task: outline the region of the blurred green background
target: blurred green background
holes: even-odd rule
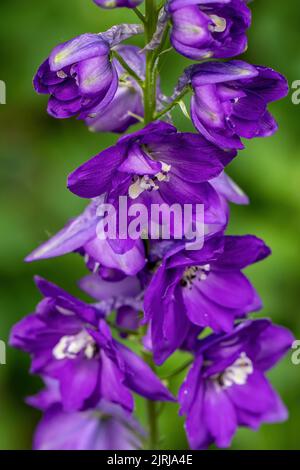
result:
[[[67,219],[79,213],[86,203],[66,190],[66,175],[83,162],[116,140],[115,135],[90,134],[82,122],[74,120],[56,121],[45,113],[46,98],[34,94],[31,83],[35,70],[55,45],[82,33],[103,31],[115,23],[136,21],[134,13],[123,9],[111,11],[100,10],[89,0],[50,0],[44,3],[37,0],[1,0],[0,13],[0,79],[5,81],[7,86],[7,105],[0,105],[1,164],[0,198],[0,339],[7,341],[11,325],[33,309],[39,298],[32,281],[32,275],[39,273],[79,296],[75,281],[86,272],[81,259],[75,255],[29,265],[23,263],[24,256],[61,227]],[[291,95],[271,108],[280,125],[280,131],[271,138],[247,142],[247,149],[230,165],[229,173],[251,197],[250,207],[232,207],[232,219],[229,231],[236,234],[254,233],[263,238],[273,248],[273,256],[247,271],[265,301],[263,314],[292,329],[296,337],[300,338],[299,284],[300,274],[300,194],[300,107],[292,104]],[[300,11],[298,0],[266,0],[252,2],[253,25],[249,33],[249,50],[243,57],[254,63],[270,66],[287,75],[290,84],[300,76],[299,38]],[[7,348],[7,365],[0,365],[0,449],[24,449],[31,447],[32,433],[40,415],[23,403],[24,396],[35,392],[40,386],[39,379],[28,375],[29,360],[26,354]],[[240,429],[233,442],[233,449],[300,449],[300,367],[292,365],[290,355],[269,375],[290,409],[290,419],[283,424],[262,427],[258,433]],[[160,422],[165,439],[162,447],[172,449],[186,449],[184,433],[174,405],[165,408]],[[163,91],[171,92],[177,76],[188,62],[171,52],[166,57],[161,71]],[[176,111],[176,123],[184,130],[191,129],[190,122]]]

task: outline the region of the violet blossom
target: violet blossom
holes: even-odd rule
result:
[[[116,250],[117,243],[113,244],[108,238],[100,239],[97,235],[97,228],[100,218],[97,214],[97,209],[101,201],[95,200],[86,207],[82,214],[72,220],[60,231],[26,257],[26,261],[28,262],[60,256],[73,252],[78,252],[83,256],[88,268],[93,272],[107,279],[120,279],[127,275],[133,276],[139,272],[145,265],[145,254],[143,244],[141,240],[123,240],[119,245],[121,250]]]
[[[27,399],[27,403],[43,412],[43,416],[36,429],[33,442],[33,446],[34,450],[132,450],[141,448],[143,439],[145,438],[145,432],[135,418],[128,412],[121,407],[109,402],[102,401],[92,410],[70,412],[66,412],[62,406],[58,383],[54,380],[45,379],[47,387],[36,395]]]
[[[223,331],[230,332],[233,328],[235,319],[245,316],[249,312],[259,310],[262,306],[261,301],[256,291],[242,271],[245,267],[263,259],[270,254],[270,250],[263,241],[256,237],[250,235],[240,236],[225,236],[221,234],[208,238],[201,250],[191,251],[176,248],[168,252],[158,266],[146,291],[144,304],[145,316],[145,321],[151,321],[151,327],[153,351],[156,363],[160,364],[182,344],[191,323],[203,327],[209,327],[217,332]]]
[[[158,426],[159,401],[176,401],[159,377],[157,368],[176,352],[192,356],[190,370],[179,392],[180,413],[186,416],[186,432],[191,449],[205,449],[211,444],[228,448],[239,425],[257,430],[260,424],[285,420],[288,412],[264,375],[283,357],[294,339],[290,332],[266,319],[248,320],[247,315],[262,308],[261,298],[242,270],[268,256],[271,251],[262,240],[252,235],[237,236],[225,234],[229,219],[229,202],[248,204],[248,197],[227,174],[227,167],[243,146],[241,138],[265,137],[273,134],[278,127],[267,105],[285,96],[288,88],[284,77],[270,68],[248,64],[240,60],[204,62],[186,68],[171,96],[165,96],[160,89],[161,60],[170,45],[179,53],[194,60],[231,58],[245,51],[251,18],[247,0],[168,0],[158,8],[154,2],[145,2],[145,14],[135,8],[143,0],[93,0],[102,8],[126,7],[134,9],[142,24],[118,24],[100,34],[86,33],[57,46],[39,68],[34,80],[35,91],[49,96],[48,113],[56,118],[79,117],[92,131],[123,133],[133,124],[143,124],[142,128],[123,137],[72,172],[68,178],[68,189],[81,198],[91,199],[86,209],[25,258],[29,262],[74,253],[81,254],[90,273],[78,281],[79,287],[92,298],[92,303],[83,302],[45,279],[35,277],[36,284],[43,297],[33,313],[20,320],[12,330],[9,344],[31,355],[31,372],[40,375],[47,387],[26,401],[44,413],[35,433],[34,448],[41,450],[129,450],[145,447],[158,449],[161,437]],[[176,204],[181,209],[187,205],[204,207],[202,246],[187,247],[185,231],[182,238],[175,236],[175,227],[185,222],[168,219],[170,237],[165,236],[161,219],[157,222],[158,236],[154,238],[148,224],[152,222],[152,206],[159,206],[163,219]],[[180,132],[172,123],[172,112],[177,104],[188,115],[183,98],[192,90],[191,119],[198,133]],[[127,221],[126,233],[104,237],[105,205],[113,208],[118,219],[117,228]],[[148,400],[148,432],[143,431],[135,418],[133,392]],[[134,204],[147,211],[146,218],[135,238],[127,230]],[[145,32],[144,48],[121,43],[132,36]],[[171,370],[171,378],[184,370]],[[194,211],[191,216],[192,228],[196,221]],[[134,353],[127,344],[135,341]]]
[[[228,334],[211,335],[204,339],[199,341],[194,351],[195,360],[179,393],[180,413],[187,416],[185,428],[191,449],[204,449],[214,442],[219,447],[228,447],[238,427],[243,425],[256,431],[262,423],[272,423],[287,420],[287,411],[280,398],[270,384],[265,375],[287,352],[293,341],[293,335],[285,328],[272,324],[270,320],[263,319],[245,321],[238,325],[232,333]]]
[[[169,5],[169,10],[172,22],[171,41],[174,48],[181,54],[193,60],[201,60],[212,57],[217,58],[229,58],[240,54],[244,52],[247,46],[247,41],[246,32],[251,23],[251,13],[243,0],[170,0]]]
[[[197,130],[210,141],[223,148],[244,148],[240,137],[250,139],[256,137],[264,137],[272,135],[277,129],[277,123],[266,107],[269,103],[280,99],[288,94],[288,85],[286,79],[279,73],[269,68],[250,65],[242,61],[230,61],[225,63],[213,62],[208,62],[193,66],[191,70],[191,83],[194,93],[191,99],[191,118]]]
[[[170,204],[177,203],[203,204],[205,212],[205,224],[225,222],[224,207],[217,192],[209,182],[210,179],[217,177],[237,153],[233,151],[223,151],[199,135],[188,133],[179,133],[173,125],[158,121],[150,124],[141,130],[121,138],[116,145],[107,149],[82,165],[68,177],[68,187],[74,193],[85,198],[93,198],[105,194],[105,201],[117,206],[120,196],[128,196],[128,205],[135,203],[142,203],[148,208],[153,204]]]
[[[118,76],[116,67],[112,62],[110,56],[111,48],[134,34],[140,33],[141,29],[136,25],[119,25],[104,33],[97,34],[89,33],[83,34],[55,47],[49,56],[38,69],[34,79],[34,86],[37,93],[50,95],[47,110],[51,116],[61,119],[77,116],[81,119],[96,115],[103,111],[115,96],[118,88]]]
[[[113,339],[109,328],[104,319],[104,313],[96,307],[80,301],[53,284],[41,278],[36,278],[36,283],[44,298],[39,304],[35,312],[22,320],[14,326],[11,334],[10,345],[30,353],[32,357],[31,372],[37,374],[57,380],[60,387],[61,399],[64,410],[69,411],[83,410],[95,407],[101,399],[120,405],[126,410],[132,411],[134,403],[131,391],[154,400],[173,400],[172,396],[155,375],[147,364],[125,346]]]

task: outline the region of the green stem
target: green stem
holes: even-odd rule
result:
[[[161,111],[155,115],[155,119],[158,119],[164,115],[168,112],[172,110],[185,95],[190,91],[190,87],[187,87],[170,103]]]
[[[156,110],[156,86],[157,70],[155,66],[156,51],[146,51],[146,70],[144,86],[144,119],[145,125],[153,121]],[[149,433],[148,447],[152,450],[156,450],[158,446],[159,431],[158,428],[158,421],[157,402],[148,399],[146,403],[147,410]],[[155,0],[145,0],[145,21],[144,25],[145,29],[145,46],[151,41],[157,26],[158,12]],[[154,363],[148,353],[143,353],[144,359],[154,371],[155,368]]]
[[[176,369],[170,374],[168,376],[164,377],[164,380],[170,380],[178,375],[184,371],[193,364],[193,359],[190,359],[184,363],[179,367]]]
[[[161,9],[165,4],[166,3],[165,0],[163,0],[158,4],[157,11],[160,11]]]
[[[143,24],[145,24],[146,20],[142,12],[136,7],[137,8],[133,8],[134,13],[136,14],[138,18],[142,21]]]
[[[165,27],[164,32],[162,37],[161,42],[157,50],[156,51],[156,57],[160,55],[164,48],[166,41],[167,40],[169,36],[170,24],[168,23]]]
[[[158,444],[159,431],[158,426],[158,419],[157,401],[147,400],[146,404],[147,408],[148,426],[149,435],[148,442],[148,446],[149,450],[157,450]],[[144,353],[143,356],[144,360],[151,368],[155,373],[155,367],[153,362],[151,358],[148,353]]]
[[[156,403],[155,401],[147,400],[148,424],[149,422],[149,450],[157,450],[158,425],[157,420]]]
[[[153,66],[154,65],[155,51],[146,51],[146,73],[144,89],[144,116],[145,124],[150,123],[153,119],[154,114],[156,109],[156,71]],[[158,13],[157,13],[155,0],[146,0],[145,7],[145,45],[150,42],[156,29]]]
[[[136,80],[138,84],[142,87],[144,86],[144,82],[143,81],[138,75],[127,63],[122,57],[116,50],[113,50],[112,53],[113,55],[119,62],[128,73],[128,74]]]

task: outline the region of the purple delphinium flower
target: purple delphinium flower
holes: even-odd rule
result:
[[[102,400],[93,410],[89,410],[76,412],[66,412],[61,404],[58,382],[46,380],[47,388],[43,390],[35,396],[27,399],[27,403],[43,411],[44,414],[36,429],[34,437],[33,446],[34,450],[132,450],[141,448],[142,444],[142,439],[146,434],[134,417],[120,406]]]
[[[104,404],[92,410],[71,413],[66,412],[62,409],[61,405],[57,404],[48,409],[41,420],[36,429],[34,437],[33,446],[34,450],[134,450],[142,448],[142,442],[138,433],[140,429],[134,418],[119,407],[116,410],[116,405],[110,404],[108,405]]]
[[[233,327],[234,319],[261,308],[261,300],[253,287],[241,270],[251,264],[263,259],[270,254],[270,250],[260,239],[250,235],[240,236],[229,236],[217,235],[206,239],[202,250],[192,251],[174,249],[167,254],[162,263],[158,267],[146,291],[144,304],[145,316],[145,321],[151,321],[152,345],[156,363],[160,364],[182,344],[191,323],[203,327],[210,327],[216,332],[224,331],[229,332]]]
[[[122,240],[122,250],[118,251],[114,250],[116,243],[112,246],[109,242],[109,239],[100,239],[97,235],[97,225],[101,219],[97,215],[97,207],[102,202],[94,199],[87,207],[82,214],[72,220],[60,231],[26,257],[26,261],[28,262],[60,256],[73,252],[78,252],[84,256],[87,266],[91,271],[96,272],[103,277],[109,279],[123,278],[125,274],[132,276],[136,274],[142,269],[145,264],[145,255],[142,240],[128,241],[128,249],[126,249],[126,240]]]
[[[143,2],[143,0],[93,0],[95,4],[103,8],[109,9],[123,7],[131,8],[135,8]]]
[[[112,338],[109,328],[103,319],[103,313],[99,309],[78,300],[53,284],[40,278],[36,278],[37,286],[45,298],[38,305],[35,313],[26,317],[13,327],[10,344],[31,354],[32,358],[31,372],[55,379],[59,382],[62,403],[65,411],[76,411],[95,407],[101,399],[118,404],[129,411],[133,410],[133,399],[131,391],[153,400],[172,400],[172,396],[148,366],[135,354],[126,347]]]
[[[99,132],[112,132],[121,133],[125,132],[128,127],[138,122],[135,116],[143,117],[143,96],[142,89],[136,81],[132,79],[115,58],[113,61],[117,71],[119,79],[119,83],[118,88],[114,97],[110,104],[99,114],[93,117],[87,118],[86,123],[92,131]],[[122,57],[142,80],[145,73],[145,54],[141,53],[141,49],[135,46],[127,45],[122,45],[115,48]]]
[[[117,72],[109,57],[110,51],[109,43],[99,35],[86,33],[54,48],[48,59],[41,65],[34,79],[34,85],[36,92],[44,94],[50,94],[47,111],[52,116],[56,118],[66,118],[77,116],[82,119],[100,112],[113,98],[118,88],[118,77]]]
[[[172,22],[171,41],[174,48],[181,54],[194,60],[199,60],[212,57],[219,58],[229,58],[240,54],[245,51],[247,44],[246,32],[251,23],[251,13],[243,0],[170,0],[169,7]]]
[[[195,353],[195,360],[179,393],[180,413],[188,416],[185,427],[191,449],[204,449],[215,442],[218,447],[229,447],[238,426],[246,426],[256,431],[262,423],[270,423],[284,421],[287,417],[287,411],[280,398],[265,377],[265,373],[278,362],[291,346],[293,337],[289,330],[279,326],[273,325],[267,318],[257,320],[248,320],[239,324],[231,334],[221,335],[211,335],[203,340],[199,341]]]
[[[205,222],[220,222],[224,217],[224,208],[217,193],[208,181],[219,175],[225,166],[236,155],[235,151],[223,151],[199,135],[188,133],[179,133],[173,125],[158,121],[148,125],[143,129],[134,133],[121,138],[116,145],[105,150],[75,170],[68,178],[68,187],[74,193],[82,197],[92,198],[106,193],[106,202],[118,205],[119,196],[127,196],[128,207],[134,203],[140,203],[149,208],[153,203],[160,204],[166,203],[170,205],[174,203],[183,204],[204,204]]]
[[[267,109],[268,103],[281,99],[288,94],[288,85],[286,79],[279,73],[269,68],[250,65],[242,61],[231,61],[225,63],[209,62],[193,66],[191,70],[191,83],[194,93],[191,99],[191,118],[198,131],[209,140],[223,148],[243,148],[241,137],[250,139],[256,137],[264,137],[272,135],[277,129],[277,123]]]
[[[113,27],[104,33],[97,34],[89,33],[83,34],[55,47],[48,58],[39,68],[34,78],[34,86],[37,93],[50,95],[47,109],[49,114],[56,118],[67,118],[77,115],[81,120],[99,113],[112,101],[118,87],[118,76],[116,68],[110,57],[111,48],[116,46],[121,42],[135,34],[139,34],[142,30],[139,25],[129,25],[123,24]]]

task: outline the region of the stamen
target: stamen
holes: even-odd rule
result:
[[[253,372],[253,364],[250,358],[246,354],[245,352],[242,352],[238,358],[233,364],[226,368],[223,372],[212,377],[213,381],[217,384],[222,388],[228,388],[235,384],[240,385],[245,385],[247,382],[249,374],[250,376]]]
[[[56,345],[53,350],[53,355],[57,360],[70,359],[75,359],[83,350],[84,356],[88,359],[92,359],[95,355],[97,351],[97,347],[95,341],[85,330],[81,330],[77,335],[63,336]]]
[[[204,264],[206,265],[203,265],[188,267],[185,271],[183,276],[181,280],[181,284],[183,287],[187,287],[191,290],[194,281],[205,281],[207,278],[210,271],[210,265],[208,264]]]
[[[171,165],[169,165],[163,162],[159,162],[161,163],[161,171],[156,174],[152,177],[148,175],[140,176],[135,176],[133,182],[130,186],[128,192],[130,199],[136,199],[145,191],[156,191],[160,188],[158,183],[165,181],[169,181],[169,174],[168,174],[171,169]]]
[[[62,70],[61,70],[57,72],[57,76],[60,78],[65,79],[63,78],[67,78],[67,74]]]
[[[216,15],[209,15],[209,16],[214,24],[209,25],[209,27],[208,27],[211,32],[224,32],[226,29],[227,23],[225,18],[220,17]]]

